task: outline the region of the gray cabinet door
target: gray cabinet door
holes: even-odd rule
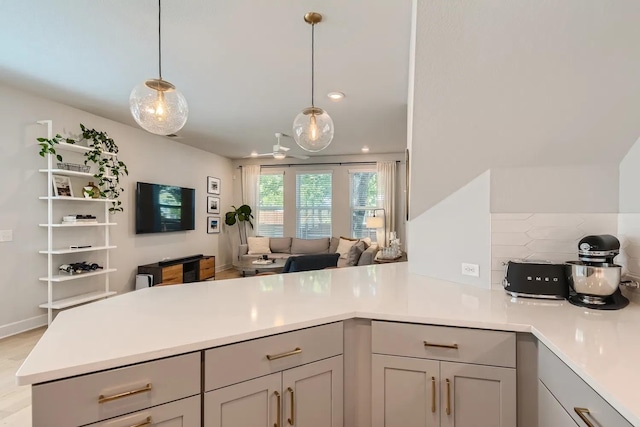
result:
[[[440,419],[438,388],[439,376],[439,362],[432,360],[374,354],[372,358],[372,427],[435,427],[439,425]]]
[[[161,405],[131,414],[92,424],[86,427],[122,427],[143,426],[166,427],[201,427],[200,395],[184,399]]]
[[[277,418],[279,413],[278,406],[281,402],[282,397],[280,393],[281,387],[281,373],[276,373],[270,375],[247,381],[205,393],[204,404],[205,427],[272,427],[276,425],[281,426],[280,422]]]
[[[577,425],[570,416],[541,381],[538,381],[538,413],[539,425],[546,427],[576,427]]]
[[[282,375],[283,411],[283,426],[308,427],[343,427],[343,356],[336,356],[327,359],[284,371]]]
[[[516,370],[512,368],[507,368],[448,362],[440,362],[441,427],[516,427],[517,422],[516,401]]]

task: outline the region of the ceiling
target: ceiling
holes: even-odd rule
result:
[[[369,146],[372,153],[401,152],[406,145],[406,130],[411,0],[183,0],[163,0],[162,8],[163,77],[181,89],[189,104],[189,119],[180,133],[180,142],[231,158],[246,156],[252,151],[269,152],[275,141],[274,132],[291,133],[291,125],[298,112],[310,105],[310,26],[303,21],[303,15],[310,10],[322,13],[325,19],[316,28],[316,103],[332,116],[336,129],[333,143],[319,155],[339,155],[359,153],[363,145]],[[136,126],[128,108],[130,90],[145,79],[157,77],[157,0],[52,0],[22,1],[0,0],[4,20],[0,30],[0,82],[7,84],[116,121]],[[331,91],[343,91],[347,97],[340,102],[331,101],[325,95]],[[304,154],[291,138],[282,142],[293,149],[291,153]]]

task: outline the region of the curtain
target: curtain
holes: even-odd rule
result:
[[[255,227],[257,223],[259,214],[259,193],[260,165],[250,165],[248,166],[242,166],[242,202],[251,208],[254,218],[253,222]],[[246,232],[250,235],[254,235],[254,229],[247,225],[246,228]]]
[[[387,233],[382,240],[383,246],[388,246],[388,236],[391,231],[395,231],[396,211],[395,207],[396,193],[396,161],[379,161],[377,165],[378,195],[378,207],[384,209],[385,215],[385,224]]]

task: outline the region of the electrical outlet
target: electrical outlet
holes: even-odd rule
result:
[[[475,277],[479,277],[479,265],[475,264],[466,263],[462,263],[462,275],[472,276]]]
[[[0,230],[0,242],[8,242],[13,241],[12,230]]]

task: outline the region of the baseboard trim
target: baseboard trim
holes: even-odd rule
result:
[[[47,314],[42,315],[23,320],[5,325],[0,325],[0,339],[9,337],[11,336],[47,325]]]
[[[219,272],[231,269],[233,268],[232,264],[224,264],[226,265],[217,266],[215,269],[216,272]]]

